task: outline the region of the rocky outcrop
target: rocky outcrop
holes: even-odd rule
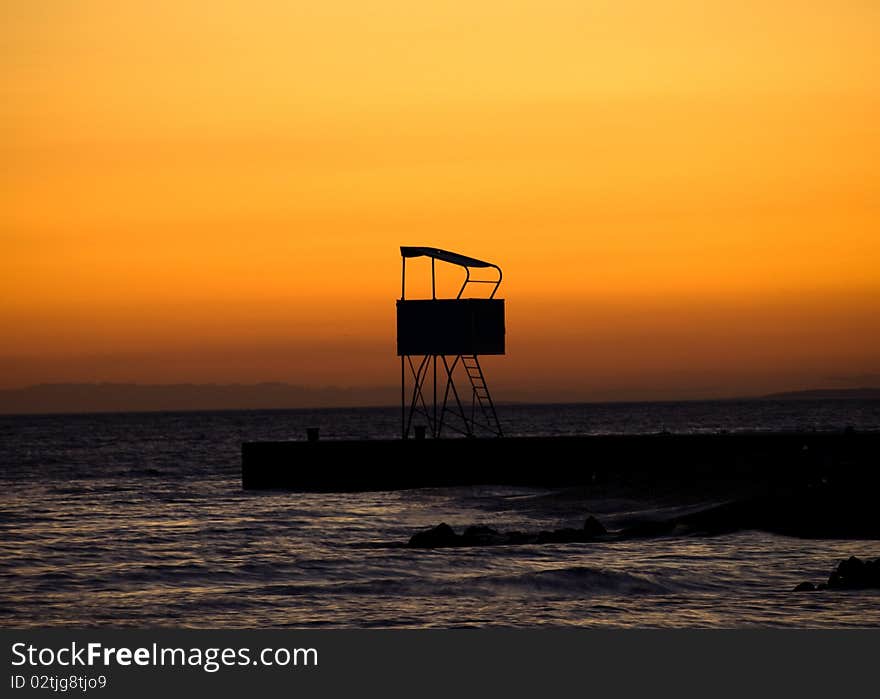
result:
[[[460,538],[449,525],[444,522],[426,531],[418,532],[411,537],[408,544],[410,547],[423,548],[433,548],[456,545],[456,543]]]
[[[585,521],[583,528],[584,533],[588,536],[599,537],[607,534],[606,528],[593,516],[589,516]]]
[[[872,560],[864,560],[854,556],[840,562],[835,570],[830,575],[827,582],[817,585],[807,582],[799,584],[793,591],[798,592],[824,590],[851,590],[880,589],[880,558]]]
[[[418,532],[411,537],[407,545],[411,548],[432,548],[534,544],[590,542],[605,537],[607,532],[604,526],[594,517],[589,516],[581,529],[569,528],[533,533],[515,531],[504,533],[487,526],[470,526],[459,536],[448,524],[443,523],[424,531]]]
[[[840,562],[837,568],[830,576],[827,583],[827,589],[857,590],[862,589],[880,589],[880,558],[866,561],[853,556],[846,560]]]

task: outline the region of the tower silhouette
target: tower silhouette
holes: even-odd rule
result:
[[[397,353],[401,360],[401,430],[403,439],[409,438],[415,415],[424,416],[432,438],[439,438],[445,428],[473,438],[479,432],[500,437],[503,433],[479,358],[483,355],[503,355],[505,351],[505,329],[504,300],[494,298],[502,279],[501,269],[497,265],[456,253],[432,247],[402,246],[402,282],[401,297],[397,302]],[[406,261],[416,257],[431,258],[431,299],[406,299]],[[459,266],[465,270],[465,278],[455,298],[437,298],[435,265],[437,261]],[[495,279],[472,279],[471,271],[489,268],[498,274]],[[466,298],[464,294],[472,289],[487,287],[471,285],[488,285],[488,297]],[[416,438],[424,436],[424,426],[415,425]],[[407,396],[408,375],[412,382],[412,392]]]

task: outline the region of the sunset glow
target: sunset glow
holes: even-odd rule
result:
[[[410,3],[399,0],[313,2],[40,2],[13,0],[4,3],[0,213],[0,389],[44,382],[120,381],[145,383],[282,381],[310,385],[388,386],[400,377],[394,346],[394,301],[400,290],[398,245],[431,245],[490,260],[505,269],[500,295],[507,300],[508,355],[487,360],[498,400],[582,400],[720,397],[804,388],[880,384],[880,4],[865,2],[567,1]]]

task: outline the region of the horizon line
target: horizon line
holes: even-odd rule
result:
[[[507,400],[497,401],[498,406],[560,406],[583,405],[670,404],[778,400],[784,401],[821,400],[880,400],[880,386],[863,386],[863,387],[823,389],[819,388],[795,390],[756,395],[733,395],[725,397],[624,399]],[[85,415],[207,413],[325,411],[400,409],[400,404],[380,402],[351,405],[257,406],[193,407],[154,407],[124,408],[42,409],[19,411],[6,410],[0,405],[0,417],[66,416]],[[82,383],[54,383],[34,384],[19,388],[0,388],[0,394],[25,391],[42,387],[62,387],[132,386],[153,388],[194,387],[255,387],[273,385],[312,390],[360,391],[381,389],[397,391],[396,387],[310,387],[282,382],[262,382],[247,384],[201,384],[189,383],[167,384],[146,384],[111,382],[86,382]]]

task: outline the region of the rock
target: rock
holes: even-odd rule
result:
[[[581,529],[565,528],[553,531],[552,534],[552,540],[556,543],[566,543],[581,542],[585,540],[584,531]]]
[[[508,542],[508,536],[501,533],[487,526],[471,526],[466,529],[461,538],[461,545],[496,545]]]
[[[565,528],[552,531],[542,531],[538,533],[530,533],[517,531],[508,533],[500,532],[488,526],[470,526],[459,536],[448,524],[442,523],[428,530],[418,532],[411,537],[407,546],[413,548],[436,548],[456,546],[488,546],[499,545],[589,542],[607,534],[605,527],[595,517],[589,516],[581,529]]]
[[[880,559],[864,561],[857,557],[853,556],[848,559],[839,563],[837,569],[830,575],[827,585],[829,589],[880,589]]]
[[[535,542],[541,544],[550,543],[566,543],[583,542],[588,541],[583,529],[564,528],[552,531],[540,531]]]
[[[530,534],[518,531],[507,533],[507,544],[520,544],[535,543],[537,538],[535,534]]]
[[[585,521],[583,528],[583,531],[586,537],[591,538],[599,537],[607,534],[606,528],[593,516],[589,516]]]
[[[410,539],[408,543],[408,547],[423,548],[433,548],[453,546],[458,545],[461,538],[454,531],[447,523],[441,523],[438,525],[428,530],[416,533]]]
[[[880,589],[880,558],[873,560],[864,560],[853,556],[846,560],[841,561],[829,577],[827,583],[821,583],[814,587],[812,583],[804,582],[797,586],[794,591],[803,591]]]

